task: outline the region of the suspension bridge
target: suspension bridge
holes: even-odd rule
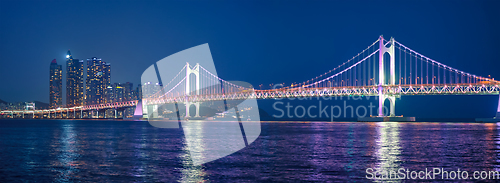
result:
[[[436,61],[417,52],[393,39],[387,40],[381,36],[376,41],[350,59],[334,68],[308,80],[273,89],[256,89],[250,85],[243,85],[224,80],[202,65],[186,63],[170,81],[156,83],[155,89],[143,89],[143,96],[142,101],[132,101],[123,103],[86,106],[67,108],[66,111],[77,111],[102,110],[129,107],[133,107],[140,103],[144,114],[151,117],[151,112],[157,112],[158,106],[167,104],[184,105],[186,109],[185,116],[189,117],[191,104],[195,106],[195,117],[200,117],[200,104],[205,102],[253,99],[266,99],[335,96],[378,96],[379,103],[378,108],[378,117],[384,117],[383,107],[385,100],[389,102],[389,117],[395,117],[395,99],[405,95],[498,95],[500,90],[500,82],[491,78],[483,77],[466,72]],[[35,110],[31,113],[55,113],[64,111],[64,109],[53,109],[49,110]],[[500,105],[495,118],[500,119]],[[14,113],[14,111],[1,111],[0,113]],[[20,114],[28,111],[15,111]],[[196,59],[191,61],[196,64]]]
[[[381,36],[375,42],[349,60],[326,72],[314,78],[295,84],[275,89],[256,89],[252,87],[238,85],[220,78],[199,64],[192,65],[188,63],[166,84],[152,94],[145,96],[142,101],[144,106],[154,106],[153,109],[162,104],[184,104],[186,108],[185,117],[190,115],[189,106],[196,105],[195,118],[199,116],[199,103],[211,101],[242,100],[251,98],[256,99],[267,99],[330,96],[378,96],[379,101],[378,116],[384,116],[383,107],[385,100],[390,102],[390,117],[396,116],[395,107],[395,98],[406,95],[498,95],[500,90],[500,82],[493,79],[479,76],[454,68],[425,56],[398,42],[394,39],[386,40]]]

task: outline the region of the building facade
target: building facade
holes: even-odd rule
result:
[[[87,60],[87,66],[86,91],[86,100],[85,105],[101,104],[105,102],[105,92],[107,88],[110,84],[111,72],[111,64],[104,62],[99,58],[94,57]]]
[[[104,102],[108,103],[121,102],[123,101],[123,88],[120,83],[115,83],[107,87],[106,92],[106,101]]]
[[[133,89],[133,84],[129,82],[125,83],[114,83],[110,85],[106,88],[105,93],[106,98],[105,103],[122,102],[131,101],[136,100],[136,91],[137,90]]]
[[[110,63],[103,63],[102,67],[103,73],[103,93],[106,88],[106,87],[111,85],[111,67]]]
[[[143,95],[145,97],[153,96],[155,94],[160,91],[161,87],[160,83],[155,83],[147,82],[142,85],[141,88],[141,95]],[[142,100],[142,97],[141,98]]]
[[[123,90],[123,101],[130,101],[135,100],[135,96],[134,98],[135,92],[133,88],[133,83],[127,82],[122,84]]]
[[[66,65],[67,73],[66,80],[66,106],[68,107],[79,106],[84,105],[84,65],[83,60],[75,59],[74,60],[71,54],[69,49],[66,56]]]
[[[142,100],[142,87],[140,83],[136,88],[135,91],[136,89],[135,94],[135,100]]]
[[[51,62],[50,67],[49,90],[49,104],[50,108],[54,109],[55,108],[62,107],[62,66],[57,64],[56,59],[55,59]]]

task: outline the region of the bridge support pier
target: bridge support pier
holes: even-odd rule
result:
[[[148,118],[158,118],[158,105],[151,105],[149,106],[148,107]]]
[[[126,119],[126,112],[125,114],[126,108],[118,108],[116,112],[116,115],[118,119],[124,119],[125,117]],[[121,118],[120,117],[118,114],[120,114],[121,112]]]
[[[395,115],[395,101],[396,97],[394,96],[392,96],[381,94],[379,96],[379,107],[378,116],[385,116],[384,111],[384,103],[386,99],[389,99],[390,104],[389,111],[389,115],[390,117],[394,117]]]
[[[124,118],[124,114],[125,114],[124,112],[125,110],[121,108],[115,108],[111,110],[113,110],[113,112],[114,112],[112,117],[116,119],[119,119],[119,115],[118,115],[120,111],[122,114],[122,118]]]
[[[107,118],[106,113],[106,109],[100,109],[102,110],[97,109],[97,118],[100,119],[100,118],[99,114],[103,115],[103,118],[106,119]]]
[[[202,103],[198,102],[187,102],[185,103],[186,107],[186,116],[184,117],[190,117],[190,107],[192,104],[195,105],[196,109],[195,110],[195,116],[193,117],[197,118],[200,117],[199,114],[200,108],[200,104]]]

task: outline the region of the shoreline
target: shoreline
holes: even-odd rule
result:
[[[313,120],[283,120],[279,121],[267,120],[261,120],[260,123],[474,123],[478,124],[489,123],[498,123],[496,122],[477,122],[472,118],[449,118],[435,119],[437,118],[431,119],[429,118],[428,120],[424,119],[421,119],[417,121],[405,122],[394,122],[390,121],[386,122],[359,122],[355,120],[343,120],[335,121]],[[63,121],[64,120],[87,121],[117,121],[144,122],[148,122],[148,120],[142,119],[99,119],[95,118],[81,119],[34,119],[12,118],[0,118],[0,121],[17,121],[40,120],[49,120],[54,121],[59,120]],[[237,121],[210,120],[205,121],[201,120],[193,120],[193,122],[239,122]],[[167,120],[166,122],[179,122],[177,121]],[[153,120],[156,121],[164,121],[162,120]]]

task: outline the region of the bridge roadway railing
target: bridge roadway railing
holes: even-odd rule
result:
[[[31,114],[35,115],[44,114],[53,114],[66,113],[78,111],[104,110],[111,109],[125,108],[130,107],[134,107],[138,104],[138,100],[132,100],[134,101],[120,102],[110,103],[104,104],[90,105],[82,106],[78,106],[66,108],[49,109],[37,110],[4,110],[0,111],[0,115],[19,114]]]
[[[144,105],[155,105],[171,103],[194,102],[229,100],[242,100],[250,98],[259,99],[291,98],[308,97],[337,96],[379,96],[379,86],[348,86],[344,87],[299,88],[285,89],[259,90],[249,90],[237,92],[220,94],[200,95],[154,98],[147,98],[143,99]],[[500,91],[500,84],[494,83],[486,84],[473,83],[469,84],[438,84],[434,85],[430,84],[406,85],[381,85],[383,94],[396,95],[498,95]]]
[[[384,93],[390,94],[405,95],[498,95],[500,91],[500,84],[485,84],[475,83],[473,84],[444,84],[434,85],[430,84],[412,85],[402,85],[388,86],[384,88]]]

